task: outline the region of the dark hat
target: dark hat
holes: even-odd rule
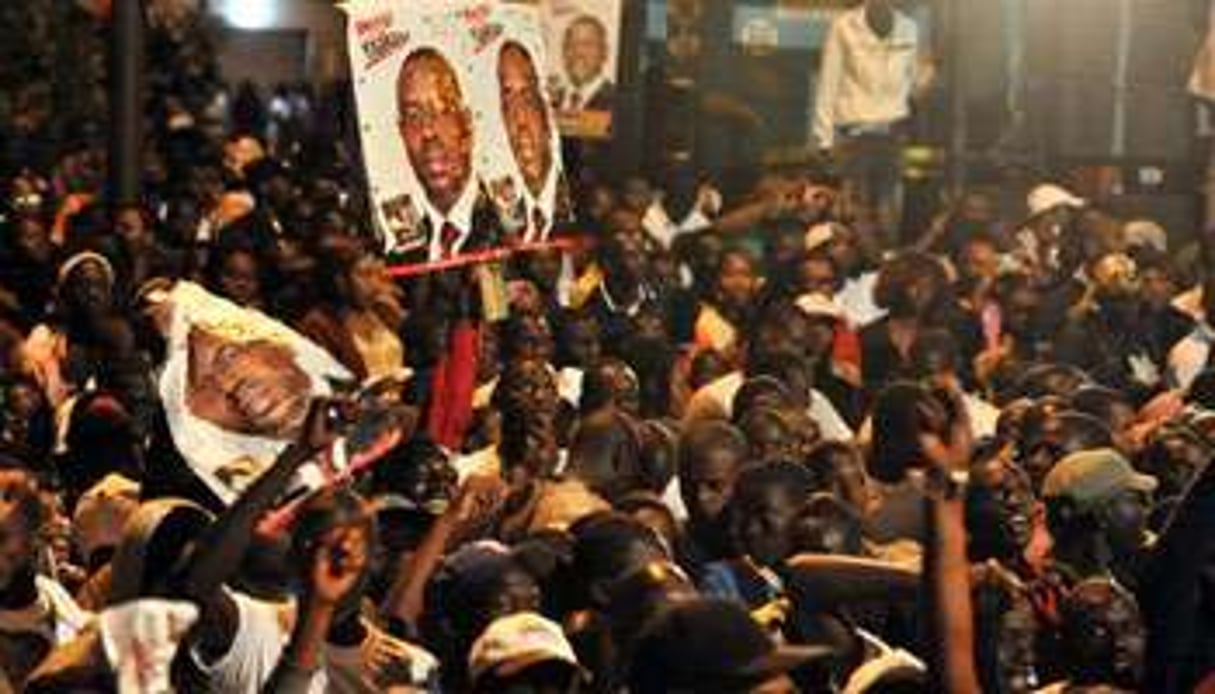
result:
[[[777,645],[741,605],[726,601],[703,599],[678,604],[658,616],[643,632],[636,646],[630,681],[630,691],[639,694],[681,690],[693,692],[722,692],[745,689],[832,654],[831,649],[824,647],[798,647]]]

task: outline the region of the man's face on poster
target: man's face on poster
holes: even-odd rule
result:
[[[268,340],[243,341],[225,338],[201,328],[192,328],[189,335],[190,357],[188,372],[187,404],[194,415],[229,431],[281,440],[293,439],[302,426],[307,414],[311,397],[311,379],[296,362],[294,354],[288,346]]]
[[[574,85],[581,86],[591,82],[602,73],[607,57],[607,35],[604,26],[595,18],[588,16],[582,16],[572,22],[566,30],[562,44],[564,66],[568,77]]]
[[[509,141],[526,186],[533,195],[538,195],[546,182],[552,163],[551,141],[552,133],[538,76],[529,54],[519,44],[509,43],[500,52],[498,69],[503,118]]]
[[[472,126],[471,113],[465,105],[455,73],[447,61],[436,52],[427,49],[415,52],[405,62],[398,77],[397,89],[399,128],[411,164],[431,203],[443,213],[449,212],[469,184],[472,166]]]

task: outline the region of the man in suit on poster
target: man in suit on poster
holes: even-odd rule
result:
[[[498,67],[499,89],[503,122],[509,143],[530,204],[527,222],[530,230],[529,239],[543,238],[550,228],[555,184],[553,173],[555,161],[553,142],[553,128],[545,102],[538,73],[532,56],[521,44],[512,41],[505,44],[499,54]]]
[[[582,15],[570,22],[563,35],[561,46],[565,78],[557,105],[560,110],[568,112],[587,111],[611,111],[614,94],[614,85],[606,70],[610,53],[608,30],[599,19],[590,15]]]
[[[420,208],[420,224],[425,247],[412,249],[411,256],[421,256],[420,251],[425,249],[425,257],[415,259],[435,261],[487,247],[489,241],[477,220],[479,190],[473,170],[474,131],[472,113],[465,101],[457,74],[449,62],[434,48],[421,48],[410,54],[402,64],[397,81],[398,128],[410,163],[424,194],[416,201]]]

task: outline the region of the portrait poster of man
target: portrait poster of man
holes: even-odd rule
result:
[[[313,398],[332,395],[334,383],[353,381],[353,376],[321,348],[284,325],[255,310],[243,308],[210,293],[198,285],[181,280],[157,300],[156,321],[168,346],[158,386],[173,442],[197,477],[224,503],[231,503],[262,473],[289,444],[299,438]]]
[[[548,86],[563,134],[571,137],[590,138],[607,138],[610,134],[619,59],[619,46],[622,4],[621,0],[552,0],[542,4],[549,56],[548,65]]]
[[[553,225],[561,173],[560,138],[555,116],[546,95],[544,80],[545,48],[539,13],[535,7],[503,4],[498,6],[495,16],[502,32],[480,55],[475,77],[477,93],[491,97],[479,112],[481,117],[479,130],[484,137],[479,168],[506,231],[528,243],[546,240]]]
[[[489,251],[523,239],[543,238],[548,230],[534,231],[536,218],[552,219],[552,203],[545,193],[548,181],[560,175],[559,151],[547,143],[554,118],[542,98],[538,109],[528,105],[526,71],[517,70],[522,55],[538,61],[543,54],[538,9],[485,0],[440,0],[420,4],[409,0],[352,0],[341,6],[347,16],[348,49],[374,220],[390,256],[404,265],[431,264]],[[508,50],[503,73],[512,75],[519,90],[505,111],[499,85],[499,54],[508,40],[515,49]],[[536,76],[537,94],[543,85]]]

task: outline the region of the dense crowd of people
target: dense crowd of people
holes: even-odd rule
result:
[[[281,89],[269,98],[160,80],[149,115],[143,201],[106,205],[104,140],[84,133],[49,151],[48,113],[20,104],[3,131],[0,310],[0,691],[99,691],[789,692],[1192,692],[1215,688],[1215,373],[1212,362],[1215,246],[1209,236],[1118,217],[1056,184],[1034,186],[1015,207],[1004,191],[975,189],[947,202],[929,229],[897,246],[827,159],[771,166],[746,194],[725,196],[707,177],[693,196],[666,195],[659,180],[571,171],[571,208],[557,230],[571,245],[516,255],[497,268],[503,312],[477,269],[461,268],[395,281],[368,222],[356,155],[336,133],[341,108],[304,87]],[[401,440],[361,478],[296,500],[289,527],[274,526],[290,480],[336,433],[318,406],[303,434],[230,505],[201,483],[174,446],[156,384],[166,347],[154,325],[148,294],[183,279],[290,326],[412,412]]]

